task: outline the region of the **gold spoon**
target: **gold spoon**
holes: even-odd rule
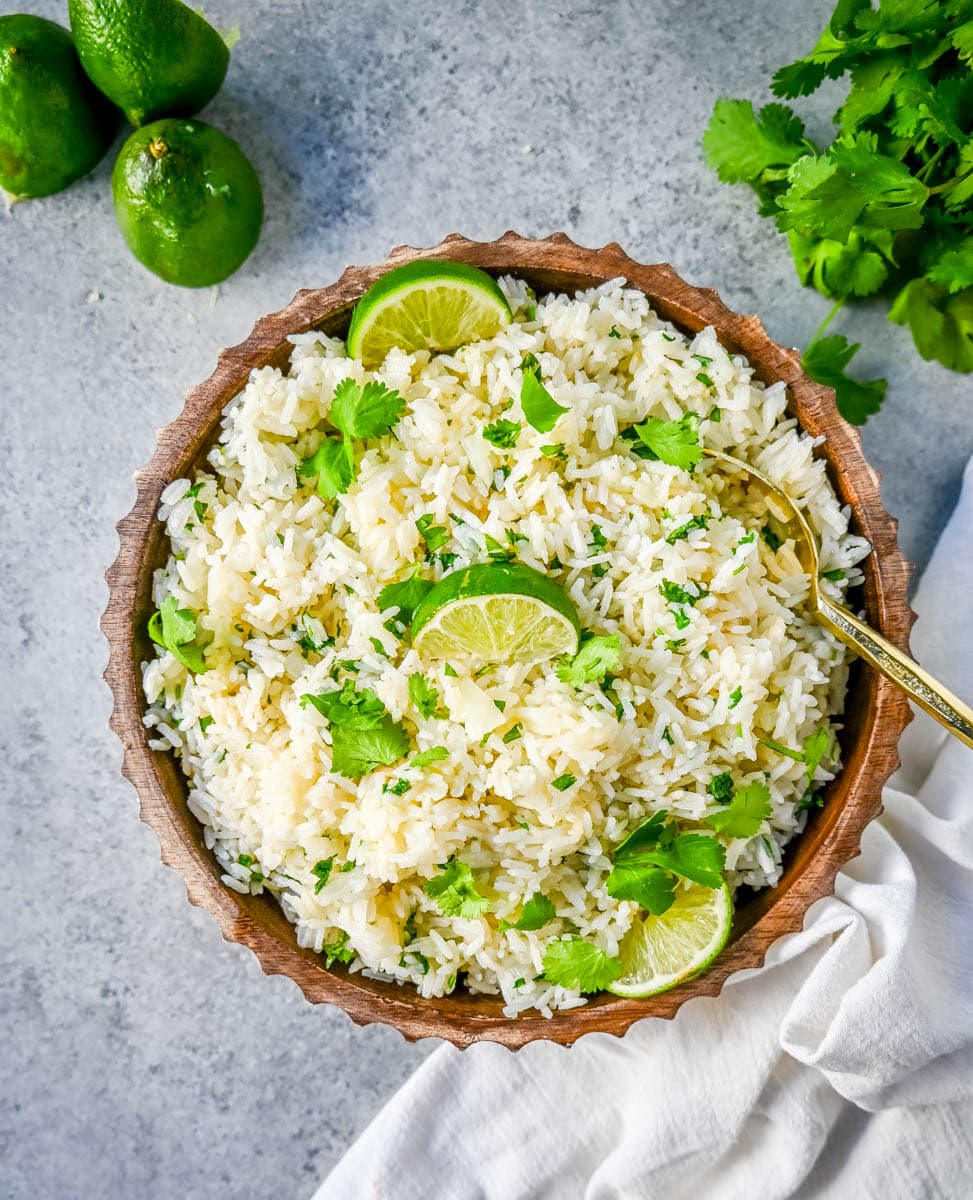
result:
[[[899,686],[925,711],[968,746],[973,748],[973,710],[923,670],[916,662],[846,608],[824,595],[819,587],[819,562],[816,538],[803,514],[791,498],[769,477],[754,467],[730,455],[703,447],[703,454],[755,479],[780,502],[796,529],[799,543],[803,546],[810,580],[809,606],[817,620],[866,661]]]

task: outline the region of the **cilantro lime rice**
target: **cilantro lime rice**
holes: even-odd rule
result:
[[[173,553],[155,580],[157,654],[142,668],[153,747],[175,751],[190,782],[190,804],[232,890],[275,893],[303,945],[358,970],[439,996],[459,987],[502,997],[508,1016],[533,1006],[545,1014],[584,1003],[584,994],[612,983],[626,932],[689,886],[774,886],[784,849],[839,766],[835,736],[847,679],[844,648],[807,613],[808,581],[773,503],[698,455],[699,443],[752,461],[799,501],[820,540],[824,588],[836,596],[858,581],[867,544],[853,535],[809,439],[785,413],[785,386],[757,383],[745,361],[724,351],[709,328],[691,340],[656,316],[644,296],[619,280],[580,295],[535,298],[520,280],[501,279],[514,319],[493,337],[445,354],[391,352],[377,371],[365,371],[339,340],[315,333],[295,336],[289,372],[262,367],[228,408],[207,472],[168,485],[160,508]],[[565,652],[531,663],[422,656],[410,641],[411,618],[436,582],[473,563],[530,567],[562,591],[583,632],[565,620]]]

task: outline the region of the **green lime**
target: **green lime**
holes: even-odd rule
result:
[[[621,975],[608,989],[615,994],[631,998],[644,998],[666,991],[701,973],[715,959],[727,942],[732,924],[733,906],[729,889],[724,882],[720,888],[713,889],[697,884],[677,888],[676,899],[669,909],[660,916],[640,914],[620,945]]]
[[[580,621],[572,601],[559,586],[543,574],[520,563],[484,563],[450,572],[433,588],[416,608],[411,629],[413,646],[421,656],[440,659],[458,659],[475,663],[532,662],[578,652]]]
[[[119,124],[119,114],[91,84],[83,71],[69,33],[58,24],[32,15],[0,16],[0,188],[16,197],[38,197],[58,192],[93,169],[109,147]]]
[[[143,265],[168,282],[198,288],[217,283],[232,274],[248,257],[258,240],[264,213],[260,179],[236,142],[214,128],[196,120],[168,119],[145,126],[133,133],[122,148],[113,170],[112,185],[116,217],[128,246]]]
[[[217,93],[225,77],[229,61],[229,49],[218,33],[197,13],[178,0],[69,0],[69,16],[77,50],[85,70],[97,87],[123,110],[135,127],[163,116],[189,116],[199,111]]]
[[[347,352],[368,367],[380,366],[390,349],[396,347],[406,352],[422,349],[449,351],[471,342],[492,337],[511,320],[511,311],[505,297],[493,278],[481,270],[459,263],[439,261],[421,261],[396,268],[380,279],[364,294],[354,311],[347,339]]]

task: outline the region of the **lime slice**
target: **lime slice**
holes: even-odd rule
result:
[[[719,889],[713,889],[696,884],[678,890],[673,905],[661,916],[642,914],[625,936],[620,947],[622,974],[608,989],[615,994],[631,998],[645,998],[668,990],[704,971],[725,946],[730,932],[733,910],[730,892],[725,882]]]
[[[542,573],[518,563],[488,563],[475,565],[449,573],[430,591],[416,609],[412,624],[412,645],[424,658],[457,659],[475,663],[532,662],[578,652],[580,621],[572,601],[559,586]]]
[[[380,279],[363,295],[354,312],[347,339],[347,352],[369,368],[379,366],[393,346],[409,353],[421,349],[448,351],[468,343],[492,337],[512,319],[507,301],[494,279],[481,270],[460,263],[436,261],[421,261],[396,268]]]

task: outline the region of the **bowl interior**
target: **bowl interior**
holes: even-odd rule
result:
[[[216,914],[226,938],[249,944],[268,971],[294,977],[310,1000],[338,1003],[359,1023],[378,1020],[394,1024],[410,1038],[437,1034],[462,1045],[487,1037],[515,1047],[540,1036],[568,1043],[587,1031],[622,1032],[636,1018],[649,1015],[669,1017],[690,994],[715,994],[732,971],[759,964],[770,943],[781,933],[799,927],[808,904],[831,889],[834,872],[856,851],[862,827],[879,809],[881,785],[894,764],[894,745],[907,719],[907,706],[875,672],[856,663],[852,669],[841,742],[845,769],[827,789],[824,808],[812,810],[805,830],[785,851],[785,870],[778,887],[739,895],[730,945],[707,975],[650,1001],[626,1001],[607,995],[592,996],[585,1007],[556,1015],[550,1020],[530,1011],[511,1021],[503,1017],[501,1000],[460,991],[447,998],[424,1000],[405,987],[369,979],[335,964],[329,971],[318,956],[297,946],[294,930],[271,895],[242,896],[223,887],[217,862],[203,844],[202,828],[187,806],[187,783],[173,755],[148,751],[142,729],[132,727],[144,711],[138,664],[153,653],[144,627],[151,612],[152,572],[164,563],[169,549],[160,523],[153,518],[160,490],[168,482],[201,466],[218,435],[223,406],[243,385],[251,367],[268,364],[287,370],[290,348],[284,335],[315,328],[339,337],[346,332],[354,301],[370,280],[367,275],[343,294],[333,289],[298,294],[295,303],[231,352],[211,381],[191,394],[182,418],[159,437],[164,455],[167,434],[173,432],[165,472],[143,472],[139,486],[148,507],[137,528],[120,526],[124,556],[127,538],[133,542],[128,626],[128,719],[122,739],[144,759],[144,769],[126,760],[126,770],[140,791],[144,816],[158,831],[164,859],[186,877],[190,898]],[[690,302],[660,284],[654,291],[631,270],[619,271],[615,261],[588,260],[582,269],[515,259],[497,250],[494,262],[460,251],[450,242],[428,254],[467,260],[498,274],[515,273],[540,293],[591,288],[621,273],[647,293],[657,312],[691,334],[712,323],[726,348],[749,356],[757,377],[768,383],[787,377],[793,412],[809,432],[829,434],[828,421],[838,422],[831,396],[802,377],[794,356],[772,345],[754,318],[739,318],[741,337],[715,294],[688,289]],[[895,545],[894,530],[878,502],[877,483],[844,426],[821,447],[835,488],[853,508],[853,529],[869,538],[877,549],[864,565],[866,580],[859,600],[870,622],[900,644],[908,639],[905,572]],[[776,352],[772,360],[755,353],[748,339],[756,334]],[[373,269],[372,279],[388,267]]]

